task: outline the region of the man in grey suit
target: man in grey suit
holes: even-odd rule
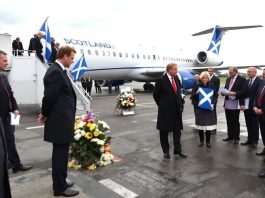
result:
[[[52,173],[54,196],[59,196],[70,197],[78,195],[79,192],[71,189],[70,187],[73,186],[73,182],[66,182],[67,174],[67,168],[68,160],[69,146],[73,139],[74,133],[74,128],[76,105],[76,95],[66,70],[73,62],[76,51],[72,47],[64,46],[58,50],[57,59],[49,68],[46,73],[43,80],[44,82],[44,96],[42,102],[41,114],[39,116],[38,121],[45,124],[44,133],[44,140],[53,143],[52,164]]]

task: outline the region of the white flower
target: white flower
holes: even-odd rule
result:
[[[84,126],[86,123],[86,122],[81,121],[81,122],[76,125],[79,127],[79,128]]]
[[[75,140],[78,141],[79,141],[80,137],[81,139],[81,134],[79,133],[77,133],[74,137]]]
[[[97,138],[93,138],[91,141],[91,142],[95,142],[99,145],[102,145],[102,147],[105,143],[106,142]]]
[[[83,129],[81,132],[81,136],[84,136],[86,133]]]

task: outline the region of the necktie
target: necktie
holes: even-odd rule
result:
[[[177,87],[174,79],[172,76],[171,81],[172,87],[176,95],[177,91]]]
[[[258,99],[258,105],[260,108],[262,100],[262,99],[265,93],[265,86],[264,84],[263,88],[260,93]]]
[[[229,85],[229,89],[228,87],[229,90],[230,92],[234,83],[234,78],[231,78]]]
[[[248,87],[251,87],[252,83],[252,79],[253,81],[252,77],[249,81]]]

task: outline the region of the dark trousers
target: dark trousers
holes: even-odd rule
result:
[[[206,131],[206,143],[210,143],[211,135],[211,131]],[[203,130],[199,130],[199,134],[200,142],[204,142],[204,131]]]
[[[225,112],[227,124],[228,138],[236,140],[238,140],[240,139],[239,134],[240,136],[240,127],[239,118],[240,110],[236,109],[236,110],[225,109]]]
[[[265,119],[264,118],[262,119],[261,115],[258,120],[259,120],[259,124],[261,133],[262,141],[265,148]]]
[[[21,166],[21,164],[19,156],[16,148],[15,139],[15,126],[10,125],[10,119],[8,118],[5,120],[3,120],[3,124],[5,133],[6,142],[8,154],[9,163],[12,168],[17,168]]]
[[[169,131],[160,131],[160,141],[162,149],[164,153],[169,153],[169,148],[170,148],[168,140],[168,137]],[[177,152],[181,152],[181,143],[180,145],[181,132],[179,131],[173,131],[173,138],[174,150],[175,154]]]
[[[252,109],[248,109],[244,111],[245,119],[246,124],[248,133],[248,140],[246,140],[250,143],[257,144],[259,139],[259,127],[258,118],[257,116]]]
[[[66,182],[67,174],[68,155],[69,153],[69,144],[59,144],[53,143],[52,163],[52,172],[53,186],[53,190],[56,192],[62,192],[66,190],[67,186]]]

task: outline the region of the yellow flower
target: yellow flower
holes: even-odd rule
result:
[[[90,171],[92,171],[96,169],[96,165],[94,164],[91,165],[86,168]]]
[[[74,130],[77,130],[79,128],[76,124],[74,127]]]
[[[94,127],[96,127],[95,124],[91,124],[89,127],[91,132],[92,131],[96,128]]]
[[[90,127],[91,123],[89,122],[88,121],[87,127]]]
[[[81,165],[74,165],[75,170],[80,170],[81,169]]]
[[[100,135],[100,131],[95,131],[94,134],[95,138],[96,137]]]
[[[88,132],[85,134],[85,138],[89,139],[88,140],[92,138],[93,137],[92,133]]]
[[[73,160],[70,162],[68,162],[68,167],[70,168],[75,166],[75,161]]]

